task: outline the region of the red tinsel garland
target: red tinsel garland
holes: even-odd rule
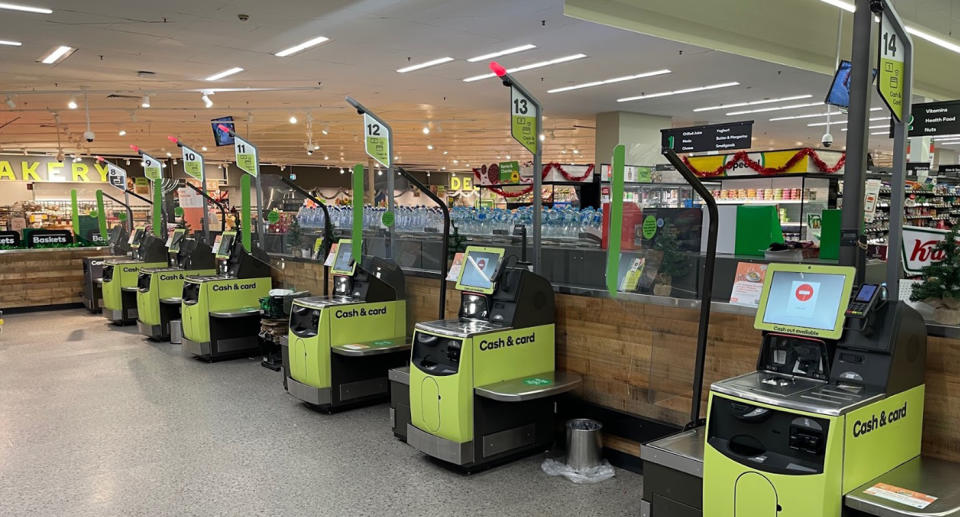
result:
[[[810,157],[821,173],[834,173],[844,166],[846,157],[845,152],[834,166],[828,166],[819,156],[815,149],[805,148],[800,150],[781,167],[765,167],[750,158],[746,151],[739,151],[733,155],[733,159],[712,171],[699,171],[694,167],[686,156],[682,157],[686,166],[699,177],[716,177],[733,168],[737,163],[741,162],[751,169],[762,175],[773,175],[782,173],[789,169],[806,157]]]
[[[583,175],[579,176],[573,176],[564,169],[560,163],[548,163],[543,166],[542,178],[546,177],[552,168],[556,168],[566,180],[573,182],[581,182],[593,174],[594,168],[593,164],[588,165]],[[475,177],[480,180],[487,171],[487,166],[473,169]],[[518,195],[508,195],[502,194],[500,189],[491,188],[491,191],[506,197],[518,197]],[[500,185],[501,183],[497,177],[496,179],[490,178],[494,185]],[[492,168],[498,164],[493,164],[490,167]],[[529,190],[523,193],[527,193],[531,190]]]

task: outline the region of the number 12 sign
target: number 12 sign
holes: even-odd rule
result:
[[[373,117],[366,113],[364,113],[365,152],[376,161],[388,168],[391,166],[391,160],[390,137],[389,129]]]
[[[881,14],[881,30],[879,36],[879,59],[877,88],[880,95],[897,121],[902,121],[904,113],[903,93],[904,69],[904,47],[893,25],[890,21],[886,12]]]
[[[511,87],[511,134],[513,138],[532,153],[535,154],[537,150],[537,140],[538,136],[537,119],[537,106],[531,101],[519,90],[515,87]]]

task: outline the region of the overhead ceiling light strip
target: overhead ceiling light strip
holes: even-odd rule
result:
[[[468,62],[473,62],[484,61],[507,55],[513,54],[536,48],[536,45],[531,44],[527,44],[495,52],[494,52],[478,56],[467,59]]]
[[[814,103],[807,103],[773,107],[761,108],[750,110],[745,110],[730,112],[726,113],[726,116],[733,116],[754,113],[768,112],[773,111],[811,107],[823,105],[825,103],[819,102]]]
[[[696,112],[712,111],[716,110],[757,105],[806,99],[813,96],[810,94],[770,99],[766,99],[755,101],[742,102],[730,104],[697,108],[692,111]]]
[[[918,37],[946,49],[956,53],[960,53],[960,44],[955,43],[946,39],[914,27],[909,25],[904,24],[904,29],[907,33]],[[839,8],[851,13],[855,12],[856,8],[854,4],[840,0],[822,0],[820,1]],[[877,16],[874,20],[877,21]]]
[[[656,93],[618,99],[617,102],[624,102],[676,95],[680,94],[691,93],[722,88],[736,86],[740,84],[739,82],[727,82],[710,85]]]
[[[235,74],[243,71],[244,69],[240,67],[234,67],[229,69],[210,76],[206,78],[206,81],[215,81]]]
[[[816,113],[814,114],[810,114],[787,116],[772,118],[768,121],[779,121],[812,118],[824,117],[828,115],[828,113]],[[842,115],[846,112],[839,111],[829,112],[829,116]],[[878,111],[884,108],[876,107],[870,109],[870,111]]]
[[[292,47],[273,53],[277,57],[286,57],[323,43],[329,41],[328,37],[320,36],[304,42]]]
[[[75,49],[69,46],[61,45],[45,56],[41,58],[40,62],[44,64],[53,64],[63,60],[70,56]]]
[[[671,73],[671,71],[667,69],[663,69],[659,70],[633,75],[617,77],[600,81],[596,81],[548,90],[548,93],[557,93],[592,87],[628,81],[638,79],[657,76]]]
[[[405,73],[430,67],[454,61],[454,58],[450,57],[444,57],[436,59],[402,68],[396,70],[396,72],[401,73]]]
[[[17,47],[22,46],[22,42],[9,40],[0,40],[0,45],[9,46],[15,46]]]
[[[841,121],[822,122],[806,124],[809,127],[814,127],[831,125],[836,124],[847,124],[848,122],[846,119]],[[889,120],[888,117],[874,117],[869,119],[870,122],[883,121]]]
[[[538,62],[513,68],[507,69],[507,73],[514,73],[548,66],[572,61],[588,57],[586,54],[580,53],[553,59],[551,60]],[[463,78],[463,82],[472,82],[489,78],[496,77],[496,74],[492,73]]]
[[[33,13],[42,14],[52,14],[53,12],[51,9],[10,3],[0,2],[0,9],[10,10]]]

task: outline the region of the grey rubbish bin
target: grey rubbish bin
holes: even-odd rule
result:
[[[182,320],[171,320],[169,324],[170,330],[170,344],[182,344],[183,333],[182,330]]]
[[[601,436],[602,424],[594,419],[572,419],[566,422],[567,465],[573,470],[580,471],[596,467],[600,464]]]

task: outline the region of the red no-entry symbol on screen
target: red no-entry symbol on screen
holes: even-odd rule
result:
[[[481,258],[481,259],[478,260],[477,263],[478,268],[482,270],[485,269],[486,263],[486,259]]]
[[[805,302],[809,300],[813,297],[814,292],[814,288],[809,284],[804,283],[796,288],[795,294],[796,298],[801,302]]]

